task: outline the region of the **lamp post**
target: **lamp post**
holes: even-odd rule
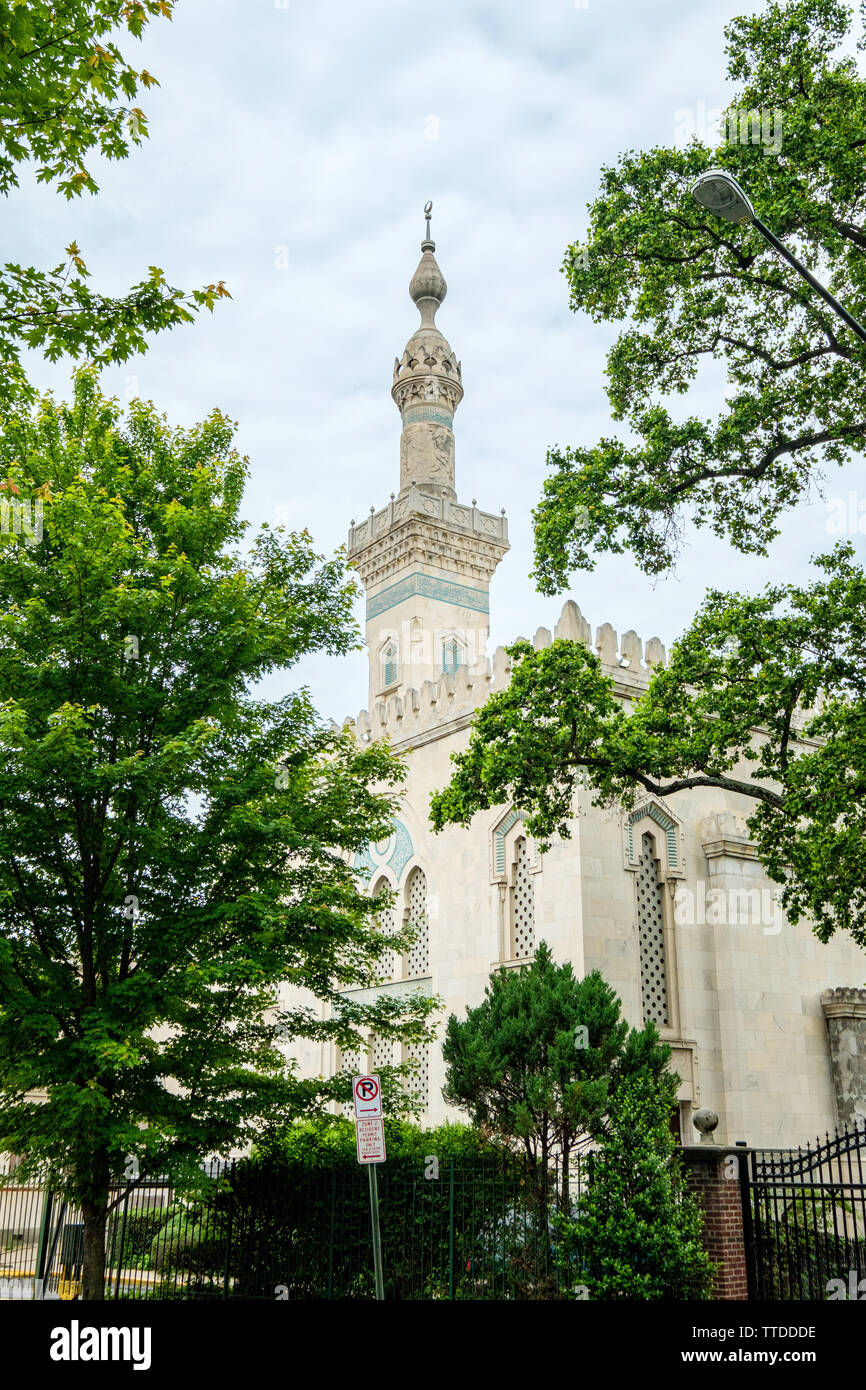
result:
[[[753,224],[765,239],[830,306],[834,311],[861,340],[866,342],[866,328],[842,305],[829,292],[757,216],[747,195],[734,178],[724,170],[712,168],[699,177],[691,189],[692,195],[701,206],[725,220],[741,225],[748,223]]]

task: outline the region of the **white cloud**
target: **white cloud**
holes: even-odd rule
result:
[[[328,552],[344,541],[350,519],[384,503],[399,484],[399,416],[389,396],[392,365],[418,321],[407,292],[423,233],[422,204],[432,196],[437,256],[450,288],[438,321],[462,362],[466,395],[455,420],[458,491],[490,510],[507,507],[513,546],[491,586],[494,642],[553,624],[562,604],[533,591],[530,511],[540,496],[547,446],[592,442],[615,431],[604,391],[604,364],[613,331],[571,314],[560,265],[567,243],[581,238],[602,165],[614,163],[622,149],[673,143],[677,109],[723,104],[726,95],[723,26],[748,0],[592,0],[584,11],[568,0],[536,0],[530,5],[443,0],[433,9],[399,0],[292,0],[285,10],[266,0],[181,0],[173,24],[153,23],[141,48],[141,60],[162,82],[145,97],[152,138],[121,164],[99,166],[100,198],[70,204],[31,184],[8,201],[0,237],[3,258],[55,264],[71,237],[78,239],[99,288],[121,289],[158,263],[174,284],[192,286],[223,277],[234,297],[195,325],[158,338],[147,355],[104,375],[106,387],[124,396],[130,378],[177,423],[192,423],[217,405],[239,422],[237,443],[252,461],[244,512],[254,523],[274,520],[279,505]],[[654,585],[625,558],[604,558],[592,575],[574,577],[572,593],[589,619],[669,640],[687,623],[707,584],[745,588],[807,571],[809,554],[827,545],[824,505],[819,501],[789,516],[769,562],[741,557],[703,533],[682,559],[677,577]],[[323,713],[340,718],[366,701],[366,658],[358,653],[346,660],[312,659],[301,668]],[[38,379],[64,392],[69,370],[37,363]],[[694,407],[711,414],[718,383],[709,376]],[[834,494],[858,485],[856,467],[831,478]],[[268,683],[274,692],[298,680],[294,672]],[[286,269],[276,269],[275,247],[285,247]],[[438,138],[427,138],[429,116],[438,119]]]

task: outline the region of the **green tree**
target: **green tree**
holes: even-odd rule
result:
[[[156,78],[145,69],[138,70],[123,57],[113,36],[123,28],[137,40],[153,16],[171,18],[176,0],[21,0],[0,0],[0,193],[7,195],[19,186],[19,166],[29,164],[40,182],[53,183],[67,199],[97,191],[96,180],[85,162],[89,155],[121,160],[148,135],[146,115],[134,102],[138,91],[156,84]],[[95,363],[119,362],[144,349],[148,334],[192,320],[197,312],[229,293],[221,282],[188,293],[167,284],[158,266],[122,297],[105,296],[89,288],[87,269],[76,242],[72,242],[61,265],[47,271],[8,262],[0,268],[0,417],[16,399],[34,397],[19,358],[23,348],[40,348],[51,361],[66,355],[89,357]]]
[[[442,1051],[448,1068],[443,1096],[500,1140],[523,1148],[545,1188],[549,1162],[555,1154],[561,1160],[563,1176],[561,1200],[567,1202],[569,1157],[578,1144],[604,1133],[610,1092],[620,1077],[643,1073],[660,1076],[670,1058],[670,1048],[660,1042],[654,1024],[648,1021],[639,1032],[620,1018],[620,1001],[597,970],[578,980],[569,961],[557,966],[546,943],[540,942],[532,963],[522,968],[501,969],[492,975],[481,1004],[468,1010],[464,1021],[451,1014]]]
[[[543,592],[561,590],[573,568],[592,568],[597,553],[629,551],[648,574],[666,570],[675,561],[687,512],[744,551],[765,552],[781,512],[801,498],[824,465],[842,463],[866,436],[863,349],[819,298],[769,249],[754,229],[727,224],[698,208],[689,191],[698,173],[720,162],[745,183],[763,217],[862,319],[866,296],[866,186],[862,174],[866,134],[866,84],[853,57],[838,53],[851,28],[851,7],[836,0],[772,0],[759,15],[734,19],[727,29],[730,77],[741,84],[724,119],[737,138],[714,152],[694,139],[687,149],[628,153],[602,174],[602,193],[591,209],[587,245],[570,247],[565,263],[574,307],[608,322],[631,318],[608,356],[608,392],[616,419],[627,419],[639,443],[603,440],[593,447],[549,453],[554,469],[535,514],[536,577]],[[771,584],[756,598],[711,589],[689,629],[630,710],[623,707],[596,657],[579,644],[557,641],[547,652],[516,644],[511,688],[493,697],[476,718],[469,749],[458,758],[450,784],[432,798],[433,823],[467,823],[476,810],[513,800],[540,839],[567,834],[577,786],[587,786],[595,803],[632,804],[639,789],[664,797],[699,786],[742,795],[759,855],[792,922],[809,915],[822,942],[843,927],[866,946],[863,618],[866,578],[848,545],[815,560],[818,573],[810,584]],[[716,422],[673,418],[661,400],[688,392],[702,362],[723,360],[732,390]],[[764,114],[760,143],[740,142],[742,112]]]
[[[816,936],[824,942],[843,927],[866,947],[866,666],[866,575],[853,561],[852,546],[842,545],[816,562],[824,576],[807,585],[772,584],[756,597],[710,590],[690,629],[674,646],[666,666],[654,669],[646,691],[627,712],[595,655],[580,643],[560,641],[535,652],[527,642],[510,647],[514,664],[510,687],[492,696],[476,716],[468,749],[456,757],[452,781],[432,798],[432,818],[437,829],[451,820],[465,825],[478,810],[511,801],[524,812],[527,827],[544,842],[557,833],[567,839],[578,786],[589,787],[595,804],[632,804],[641,789],[663,797],[695,787],[714,787],[741,795],[754,808],[747,821],[767,874],[781,886],[778,899],[792,921],[811,915]]]
[[[714,1267],[702,1245],[702,1217],[699,1205],[685,1187],[668,1121],[669,1109],[675,1097],[676,1079],[670,1076],[631,1076],[624,1078],[612,1093],[607,1127],[598,1150],[592,1154],[592,1177],[572,1216],[560,1216],[561,1260],[590,1299],[684,1300],[710,1298]]]
[[[339,559],[322,561],[306,533],[261,530],[246,558],[237,549],[247,524],[238,519],[246,466],[231,445],[232,427],[218,412],[189,430],[172,430],[150,405],[134,402],[123,426],[117,403],[102,398],[92,370],[79,372],[71,406],[46,398],[11,422],[0,439],[0,460],[14,486],[43,505],[42,536],[9,533],[0,548],[0,1147],[26,1155],[24,1173],[47,1167],[84,1214],[84,1297],[101,1298],[108,1184],[134,1160],[141,1171],[190,1176],[201,1156],[245,1145],[267,1119],[316,1112],[329,1100],[349,1098],[346,1078],[300,1078],[278,1046],[299,1036],[352,1049],[368,1027],[385,1038],[424,1039],[432,1000],[382,997],[373,1005],[346,998],[342,991],[372,983],[384,945],[375,902],[360,889],[350,863],[355,852],[390,829],[402,767],[380,743],[362,747],[344,731],[322,726],[304,689],[272,701],[254,698],[253,683],[317,650],[341,655],[359,640],[350,614],[354,589]],[[284,982],[301,992],[270,1017]]]
[[[720,164],[744,184],[762,218],[861,321],[866,320],[866,81],[854,56],[842,50],[852,29],[853,7],[838,0],[768,0],[760,13],[734,19],[726,28],[729,76],[737,86],[722,128],[734,136],[716,150],[694,138],[687,147],[630,151],[602,171],[600,195],[590,207],[587,237],[569,248],[564,264],[573,307],[600,322],[628,321],[608,355],[607,388],[614,419],[627,421],[633,442],[612,438],[547,454],[551,468],[535,518],[536,576],[543,593],[560,591],[573,567],[591,569],[599,552],[630,553],[647,574],[663,572],[675,562],[686,518],[725,537],[742,552],[765,554],[781,513],[805,497],[826,469],[850,459],[866,441],[866,348],[751,226],[732,226],[698,207],[689,192],[698,174]],[[715,420],[673,411],[673,400],[688,392],[703,363],[723,362],[730,389]]]

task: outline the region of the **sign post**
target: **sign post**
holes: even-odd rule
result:
[[[376,1164],[385,1161],[386,1156],[383,1124],[380,1080],[377,1074],[353,1077],[353,1092],[356,1126],[356,1142],[358,1162],[368,1166],[376,1300],[384,1300],[384,1281],[379,1214],[379,1203]]]
[[[376,1296],[377,1300],[384,1301],[384,1283],[379,1214],[379,1205],[376,1164],[368,1163],[368,1172],[370,1191],[371,1215]]]

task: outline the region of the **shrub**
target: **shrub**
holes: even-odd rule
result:
[[[166,1223],[167,1211],[163,1205],[129,1211],[124,1215],[121,1208],[112,1214],[107,1251],[107,1268],[116,1268],[121,1259],[123,1268],[145,1270],[151,1268],[150,1257],[154,1238]]]
[[[286,1162],[302,1163],[314,1168],[329,1168],[336,1162],[356,1163],[355,1122],[340,1116],[328,1116],[294,1123],[272,1132],[261,1140],[254,1151],[254,1158],[279,1158]],[[421,1162],[429,1155],[435,1155],[440,1160],[496,1155],[504,1152],[503,1146],[490,1138],[479,1128],[466,1124],[447,1122],[428,1130],[405,1120],[385,1118],[385,1136],[388,1159],[412,1159]]]
[[[584,1285],[590,1299],[709,1299],[714,1268],[701,1243],[702,1219],[699,1205],[684,1185],[668,1120],[670,1097],[668,1084],[656,1084],[647,1076],[625,1079],[612,1096],[606,1131],[598,1152],[593,1155],[590,1181],[572,1216],[559,1218],[563,1244],[558,1259],[575,1284]]]
[[[187,1205],[178,1204],[171,1208],[164,1223],[152,1241],[150,1252],[150,1267],[157,1272],[177,1271],[189,1274],[221,1273],[224,1267],[226,1250],[226,1234],[220,1212],[211,1204],[197,1206],[191,1203]]]

